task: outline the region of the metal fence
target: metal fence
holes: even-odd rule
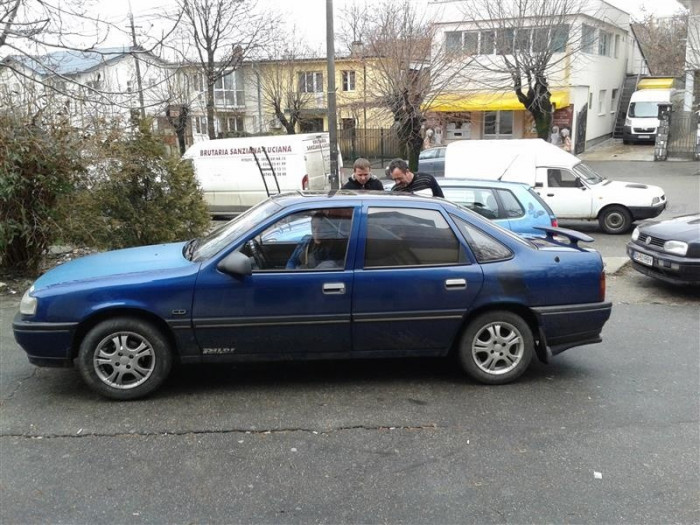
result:
[[[698,123],[698,117],[697,113],[674,111],[671,116],[668,144],[668,156],[687,158],[694,158],[696,151],[696,146]]]
[[[362,157],[374,160],[379,159],[383,166],[386,160],[392,159],[397,157],[406,158],[406,153],[402,151],[395,131],[391,129],[354,128],[352,129],[343,129],[338,131],[338,145],[343,158],[351,161],[359,157]]]

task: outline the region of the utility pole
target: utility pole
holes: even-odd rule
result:
[[[129,14],[133,45],[132,50],[132,55],[135,61],[135,68],[136,74],[141,118],[144,119],[146,115],[145,112],[145,106],[143,94],[142,81],[140,69],[140,62],[136,50],[137,44],[134,21],[133,15],[131,7],[131,3],[129,0]]]
[[[333,7],[333,0],[326,0],[327,52],[328,95],[328,119],[330,150],[330,167],[331,171],[329,180],[331,189],[339,189],[338,162],[337,127],[336,93],[335,82],[334,42]]]

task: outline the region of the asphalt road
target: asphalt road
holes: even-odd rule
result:
[[[0,521],[4,524],[48,522],[53,523],[465,523],[579,522],[584,523],[699,523],[700,515],[700,294],[695,290],[666,286],[627,268],[608,277],[608,294],[615,307],[600,344],[568,350],[548,365],[535,363],[518,383],[492,388],[470,382],[451,360],[421,360],[307,363],[183,368],[175,371],[164,387],[148,400],[123,403],[107,401],[88,391],[75,370],[34,368],[14,342],[10,326],[19,298],[0,295]],[[698,177],[684,169],[698,163],[595,163],[600,172],[612,178],[657,184],[661,176],[671,204],[668,214],[685,213],[698,195]],[[622,255],[627,237],[594,233],[596,248]]]

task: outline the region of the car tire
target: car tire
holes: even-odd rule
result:
[[[89,387],[103,396],[118,400],[129,400],[144,397],[158,388],[168,376],[173,360],[170,345],[164,334],[150,323],[137,318],[122,317],[101,322],[91,329],[80,344],[77,362],[82,377]]]
[[[534,354],[534,339],[528,324],[518,315],[508,311],[491,311],[477,317],[468,325],[461,338],[458,352],[461,365],[469,376],[482,383],[494,385],[509,383],[521,376],[528,367]]]
[[[599,223],[600,227],[605,233],[612,234],[622,234],[628,232],[632,225],[632,218],[630,213],[625,207],[617,205],[613,205],[602,210],[599,216]]]

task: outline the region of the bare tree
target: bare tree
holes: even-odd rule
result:
[[[363,58],[370,72],[367,77],[372,80],[367,84],[368,106],[388,108],[395,119],[395,129],[401,146],[406,152],[411,168],[415,170],[423,143],[422,129],[425,121],[425,112],[432,102],[452,84],[464,82],[463,73],[469,62],[469,57],[450,55],[444,48],[433,45],[437,30],[435,25],[411,0],[384,0],[379,3],[372,4],[366,11],[356,10],[344,13],[344,32],[356,38],[358,34],[352,34],[353,27],[363,27]]]
[[[688,15],[684,12],[680,12],[671,17],[658,18],[649,13],[645,13],[640,21],[634,24],[634,31],[647,62],[650,71],[653,75],[674,76],[682,76],[684,72],[686,50],[685,43],[688,36]]]
[[[561,73],[581,44],[587,39],[586,35],[575,37],[570,29],[574,17],[582,11],[582,0],[465,0],[461,9],[470,30],[461,35],[461,42],[445,42],[474,57],[473,69],[483,74],[473,80],[494,92],[512,90],[525,108],[533,116],[538,137],[548,139],[550,132],[553,109],[551,100],[550,81]]]
[[[183,34],[195,49],[197,59],[194,63],[205,79],[206,94],[207,131],[210,138],[215,138],[214,116],[215,112],[214,87],[217,82],[232,71],[238,69],[244,60],[252,58],[262,51],[274,37],[274,29],[277,22],[276,16],[261,10],[256,0],[177,0],[183,12],[183,23],[181,27]]]

